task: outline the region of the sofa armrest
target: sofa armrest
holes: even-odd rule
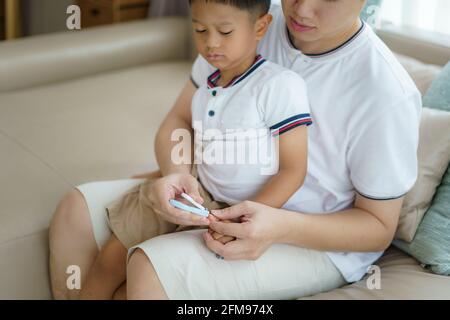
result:
[[[0,93],[8,91],[20,89],[87,76],[93,74],[161,61],[188,59],[190,55],[189,40],[190,28],[187,28],[187,18],[164,18],[92,28],[80,31],[64,32],[26,38],[0,43]]]

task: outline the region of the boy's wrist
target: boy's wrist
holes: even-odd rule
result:
[[[174,165],[164,169],[161,169],[162,176],[166,176],[174,174],[190,174],[191,172],[192,166],[190,165]]]

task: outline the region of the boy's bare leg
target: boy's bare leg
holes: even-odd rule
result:
[[[80,294],[80,299],[85,300],[111,300],[116,292],[126,279],[126,268],[127,250],[114,234],[112,235],[106,245],[102,248],[89,273]]]
[[[127,296],[126,287],[127,285],[125,281],[116,291],[113,296],[113,300],[127,300]]]
[[[80,284],[84,283],[88,272],[95,260],[99,252],[97,244],[94,235],[89,211],[84,197],[78,189],[73,189],[61,200],[56,210],[50,226],[49,238],[50,246],[50,257],[49,262],[53,297],[57,300],[75,299],[79,299],[80,289],[69,289],[67,285],[68,274],[67,273],[68,267],[74,265],[80,268]]]

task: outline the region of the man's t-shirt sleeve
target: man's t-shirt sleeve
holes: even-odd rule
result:
[[[347,160],[351,180],[357,192],[364,197],[376,200],[388,200],[403,197],[413,186],[418,176],[418,160],[417,156],[419,129],[421,109],[420,94],[412,94],[389,106],[378,106],[358,124],[354,124],[355,128],[352,131],[347,154]]]
[[[309,102],[305,82],[299,75],[292,71],[284,71],[271,79],[263,86],[258,98],[258,105],[266,126],[270,129],[273,136],[279,136],[299,126],[308,126],[312,124]]]
[[[208,77],[215,71],[214,67],[209,64],[201,55],[198,55],[192,67],[191,74],[191,80],[195,87],[198,88],[203,84],[206,84],[207,80]]]

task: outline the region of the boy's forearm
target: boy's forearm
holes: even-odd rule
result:
[[[267,205],[271,207],[277,208],[281,208],[289,199],[302,185],[304,181],[305,175],[303,174],[299,174],[302,170],[299,171],[295,170],[280,169],[278,173],[272,177],[269,181],[258,194],[250,199],[249,200]]]
[[[177,129],[185,129],[191,132],[191,138],[192,136],[192,128],[182,120],[175,118],[166,118],[166,119],[161,126],[155,138],[155,154],[162,176],[164,176],[175,173],[191,173],[193,154],[191,151],[191,164],[177,164],[173,162],[172,153],[174,146],[180,144],[180,141],[171,141],[172,133]],[[186,143],[185,150],[194,149],[187,145],[188,143],[192,144],[192,138],[191,141],[182,141]]]

